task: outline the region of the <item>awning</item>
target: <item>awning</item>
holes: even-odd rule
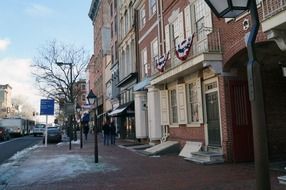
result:
[[[107,112],[102,113],[97,116],[97,118],[103,117],[109,113],[111,111],[107,111]]]
[[[132,102],[129,102],[125,104],[123,104],[116,108],[112,111],[109,113],[108,114],[109,116],[113,116],[114,117],[119,116],[123,114],[131,114],[133,113],[134,115],[134,111],[130,110],[127,110],[127,108],[128,108],[133,104],[134,104],[133,100]]]

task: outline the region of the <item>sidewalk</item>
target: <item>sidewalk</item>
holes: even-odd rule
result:
[[[11,164],[12,169],[5,174],[1,173],[0,180],[0,190],[55,190],[70,189],[93,190],[134,190],[227,190],[250,190],[255,189],[254,167],[253,163],[209,165],[207,166],[202,165],[198,165],[184,160],[180,157],[175,155],[167,155],[159,157],[148,157],[127,149],[118,147],[118,145],[128,143],[124,141],[117,141],[117,145],[103,146],[101,136],[99,136],[98,151],[99,149],[99,164],[94,164],[94,146],[93,135],[89,134],[88,140],[84,142],[83,148],[81,150],[79,144],[72,144],[72,150],[68,149],[68,144],[61,145],[49,144],[48,147],[39,146],[29,151],[16,163]],[[282,175],[282,173],[271,171],[272,190],[284,190],[285,186],[278,184],[277,176]]]

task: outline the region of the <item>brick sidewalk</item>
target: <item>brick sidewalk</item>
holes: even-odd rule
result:
[[[102,167],[102,164],[114,166],[115,170],[103,170],[80,174],[79,176],[49,183],[36,183],[28,185],[18,186],[7,186],[6,190],[54,190],[71,189],[94,190],[160,190],[162,189],[167,190],[250,190],[255,189],[254,167],[252,163],[210,165],[206,166],[202,165],[198,165],[184,160],[180,157],[175,155],[169,155],[158,157],[148,157],[132,151],[114,145],[104,146],[102,144],[101,138],[99,138],[99,164],[95,167]],[[54,145],[50,145],[46,148],[42,148],[31,153],[27,159],[30,163],[39,156],[48,158],[55,157],[59,154],[77,155],[86,156],[93,156],[94,152],[94,147],[93,138],[90,134],[88,141],[84,143],[83,149],[79,149],[79,145],[72,145],[72,150],[68,150],[68,145],[60,146]],[[277,177],[282,173],[275,172],[271,172],[272,180],[272,190],[279,190],[285,189],[283,185],[278,184]],[[126,142],[120,141],[116,144],[126,144]]]

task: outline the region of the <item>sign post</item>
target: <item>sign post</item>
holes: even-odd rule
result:
[[[46,127],[45,132],[46,130],[45,135],[45,147],[47,147],[47,141],[48,129],[47,131],[48,125],[47,126],[48,122],[48,115],[54,115],[54,99],[41,99],[40,106],[40,115],[46,115]]]

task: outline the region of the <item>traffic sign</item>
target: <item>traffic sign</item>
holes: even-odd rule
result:
[[[40,115],[54,115],[54,100],[52,99],[41,99],[40,110]]]

